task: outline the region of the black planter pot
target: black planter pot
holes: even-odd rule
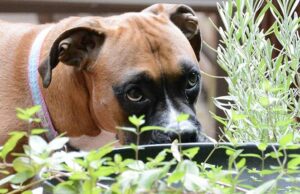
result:
[[[228,169],[228,163],[229,157],[226,153],[226,147],[234,148],[236,150],[243,150],[241,154],[255,154],[262,155],[262,152],[258,149],[256,144],[248,143],[250,144],[240,144],[237,146],[233,146],[232,144],[228,143],[215,144],[211,143],[186,143],[182,144],[179,144],[183,150],[188,148],[199,147],[200,149],[193,159],[195,161],[199,164],[205,161],[209,164],[220,166],[225,170]],[[239,178],[244,184],[255,187],[262,184],[266,181],[273,179],[277,177],[279,173],[268,175],[261,177],[256,174],[250,174],[246,169]],[[161,151],[166,148],[170,148],[172,146],[169,144],[157,144],[155,145],[144,145],[139,147],[139,159],[146,162],[148,157],[153,158]],[[114,149],[108,156],[113,156],[116,154],[120,154],[123,159],[128,158],[135,159],[135,154],[134,150],[128,147]],[[249,170],[254,168],[260,170],[262,169],[262,162],[260,159],[253,157],[246,157],[246,165]],[[269,157],[264,160],[264,169],[269,169],[275,166],[278,166],[278,160],[282,162],[284,157],[275,158]],[[295,186],[300,187],[300,183],[292,183],[283,181],[279,181],[278,187],[284,189],[290,186]],[[277,144],[269,144],[264,152],[265,155],[279,149]],[[292,150],[286,150],[286,154],[300,154],[300,149],[294,149]],[[57,184],[56,180],[45,183],[45,187]],[[172,158],[171,154],[167,155],[167,160]],[[242,158],[238,156],[237,161]],[[257,179],[261,179],[258,183]]]
[[[257,144],[252,143],[242,144],[235,146],[229,143],[222,143],[218,144],[210,143],[185,143],[181,145],[183,150],[194,147],[199,147],[200,149],[193,159],[195,161],[200,164],[206,161],[206,163],[218,166],[222,166],[222,169],[228,169],[229,156],[226,153],[226,147],[234,148],[236,150],[243,150],[241,154],[255,154],[262,155],[262,151],[257,148]],[[263,165],[265,169],[270,169],[279,165],[278,160],[281,162],[283,161],[284,157],[275,158],[269,157],[264,160],[264,165],[260,159],[253,157],[243,157],[247,159],[246,160],[246,165],[248,169],[254,169],[261,170]],[[275,173],[270,175],[266,175],[262,177],[256,174],[250,174],[246,169],[242,174],[239,179],[244,183],[251,186],[258,186],[267,181],[276,178],[280,173]],[[139,159],[146,162],[148,157],[153,158],[161,151],[166,148],[170,148],[171,144],[158,144],[156,145],[150,145],[140,146],[139,153]],[[124,158],[135,158],[135,152],[130,148],[120,148],[114,150],[111,154],[112,157],[115,154],[120,154]],[[290,186],[296,186],[300,187],[300,182],[296,183],[292,183],[283,181],[279,181],[279,187],[283,189]],[[269,144],[263,154],[265,155],[269,153],[273,152],[279,148],[278,144]],[[294,149],[292,150],[286,150],[286,154],[300,154],[300,149]],[[238,162],[242,157],[238,157],[237,160]],[[168,155],[169,159],[171,159],[172,155]],[[287,158],[288,160],[291,158]]]

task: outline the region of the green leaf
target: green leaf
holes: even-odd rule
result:
[[[58,138],[53,139],[49,144],[47,148],[49,151],[53,151],[58,150],[63,148],[69,140],[69,138],[67,137],[56,137]]]
[[[263,143],[258,144],[257,148],[261,151],[264,152],[266,150],[267,146],[267,144],[262,142]]]
[[[8,189],[4,189],[0,188],[0,193],[3,194],[8,193]]]
[[[133,161],[132,163],[130,163],[127,165],[129,169],[133,170],[140,171],[145,169],[145,165],[143,161],[137,160]]]
[[[142,191],[149,191],[152,187],[155,181],[158,181],[160,178],[161,172],[162,174],[162,169],[156,168],[158,169],[152,169],[144,171],[141,176],[138,182],[138,190]],[[139,193],[138,191],[136,192]]]
[[[254,188],[256,189],[251,190],[248,192],[246,193],[249,194],[259,194],[268,193],[268,192],[272,187],[276,185],[276,179],[272,180],[266,182],[258,187]]]
[[[129,120],[131,124],[132,124],[136,127],[138,128],[145,123],[145,119],[144,118],[145,116],[143,115],[139,117],[138,117],[135,115],[131,116],[129,116]]]
[[[36,174],[32,173],[34,172],[30,170],[26,171],[23,171],[16,174],[14,174],[16,175],[12,178],[11,183],[16,184],[18,184],[23,183],[31,178]]]
[[[205,190],[209,189],[209,184],[208,180],[198,175],[193,174],[189,173],[186,173],[185,178],[184,176],[183,184],[185,188],[189,191],[193,192],[198,193],[197,191],[207,191]]]
[[[296,157],[298,158],[294,158],[289,161],[287,167],[288,165],[288,169],[297,169],[300,164],[300,157]]]
[[[283,156],[282,152],[278,151],[275,152],[274,150],[273,152],[269,152],[271,153],[266,154],[266,157],[270,157],[269,156],[275,159]]]
[[[5,143],[3,146],[3,147],[0,153],[1,153],[1,157],[4,161],[6,158],[7,154],[11,152],[15,147],[20,139],[26,135],[26,133],[24,132],[14,132],[10,134],[11,136]]]
[[[53,194],[78,194],[78,191],[77,191],[75,186],[72,185],[68,182],[63,182],[61,183],[56,186],[55,187],[53,192],[55,193]]]
[[[85,180],[89,179],[88,174],[87,176],[86,172],[74,172],[70,175],[69,179],[72,180]]]
[[[184,113],[180,113],[178,117],[176,118],[177,122],[181,122],[186,121],[189,119],[189,115]]]
[[[97,150],[92,151],[88,154],[86,158],[87,160],[87,161],[91,162],[92,161],[97,161],[104,157],[105,156],[109,153],[112,152],[113,148],[109,143],[108,145],[106,145],[102,147]]]
[[[44,133],[48,131],[47,129],[37,128],[35,128],[31,130],[31,135],[39,135]]]
[[[235,152],[235,150],[231,149],[226,149],[225,153],[229,156],[233,155]]]
[[[257,158],[261,159],[262,157],[260,155],[251,153],[247,153],[239,155],[242,157],[250,157]]]
[[[97,177],[97,178],[110,176],[111,175],[115,173],[116,171],[114,167],[112,167],[108,166],[110,167],[102,166],[94,173],[92,173],[93,177]]]
[[[132,143],[130,144],[130,148],[136,151],[138,150],[138,146]]]
[[[178,140],[176,139],[172,142],[171,147],[171,152],[174,158],[179,162],[181,161],[181,155],[178,148]]]
[[[35,105],[35,106],[25,109],[26,114],[27,114],[31,117],[35,114],[41,110],[41,106],[39,105]]]
[[[33,151],[38,154],[44,153],[46,150],[48,145],[47,143],[42,137],[34,135],[35,136],[30,136],[29,139],[29,145],[32,151]]]
[[[20,157],[16,158],[13,162],[13,167],[16,172],[20,172],[29,171],[33,173],[34,173],[35,170],[32,163],[29,158],[23,157]]]
[[[135,134],[137,134],[137,129],[136,129],[132,127],[117,127],[117,129],[125,131],[131,132]]]
[[[169,184],[175,183],[179,181],[184,177],[185,173],[182,171],[175,170],[172,174],[168,177],[167,182]]]
[[[293,139],[294,138],[293,133],[289,133],[287,134],[282,137],[281,138],[279,141],[280,146],[284,147],[285,146],[290,143],[292,143]]]
[[[200,148],[198,147],[193,147],[195,148],[191,148],[184,150],[183,151],[183,155],[187,156],[191,161],[198,152],[199,152]]]
[[[245,166],[246,162],[246,160],[247,159],[243,158],[237,163],[237,168],[240,169]]]
[[[115,163],[119,163],[122,162],[122,156],[119,154],[115,154],[114,157],[114,161]]]

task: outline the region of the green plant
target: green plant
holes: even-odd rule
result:
[[[202,164],[192,159],[200,152],[199,148],[180,149],[180,142],[174,141],[169,149],[164,149],[156,156],[145,161],[130,158],[124,159],[120,154],[110,155],[113,149],[111,144],[89,152],[66,152],[63,146],[67,143],[68,138],[60,136],[48,143],[40,135],[46,130],[29,128],[27,132],[13,132],[11,137],[0,150],[1,162],[1,173],[7,176],[0,180],[0,186],[10,184],[14,190],[9,191],[4,188],[0,189],[0,193],[21,193],[28,194],[33,192],[42,194],[46,181],[54,181],[58,183],[49,187],[47,191],[55,194],[66,193],[81,193],[85,194],[112,193],[116,194],[121,193],[224,193],[264,193],[268,192],[277,193],[281,188],[277,185],[282,181],[299,184],[300,154],[288,154],[288,150],[300,149],[299,145],[292,144],[294,134],[288,134],[282,137],[279,142],[279,148],[274,148],[270,151],[266,151],[267,145],[263,143],[257,146],[261,150],[261,154],[245,153],[243,149],[217,144],[209,156],[215,151],[221,149],[225,150],[228,157],[228,166],[224,170],[222,166],[207,164],[208,157]],[[245,172],[252,173],[257,181],[261,180],[269,174],[276,174],[275,178],[255,188],[242,180],[241,175]],[[40,107],[34,107],[27,109],[18,109],[18,117],[28,123],[40,121],[33,116]],[[145,122],[143,117],[132,116],[129,120],[135,127],[134,132],[156,127],[143,127],[141,123]],[[28,143],[23,146],[25,153],[11,153],[20,137],[28,138]],[[249,169],[246,161],[251,158],[257,158],[261,163],[261,169]],[[264,163],[268,158],[275,158],[278,163],[271,168],[265,168]],[[15,158],[10,164],[4,159],[10,154],[14,154]],[[300,191],[298,186],[290,186],[288,191]],[[177,122],[181,122],[189,117],[180,115]],[[15,169],[15,173],[8,173],[7,168]],[[140,146],[130,146],[136,152]],[[159,131],[164,129],[158,127]]]
[[[224,133],[227,139],[233,143],[240,142],[277,142],[283,136],[290,133],[294,134],[294,141],[299,142],[299,134],[298,129],[300,124],[293,119],[300,116],[300,74],[296,71],[299,69],[300,57],[300,38],[299,34],[300,24],[300,20],[295,9],[299,4],[299,0],[278,0],[278,10],[271,1],[255,0],[230,0],[227,2],[217,6],[224,26],[218,28],[221,39],[221,43],[217,50],[219,65],[225,70],[228,75],[226,81],[228,84],[229,92],[228,96],[216,97],[215,102],[216,106],[225,112],[227,118],[214,117],[219,121],[224,124]],[[267,11],[271,11],[276,21],[269,29],[262,30],[260,27],[262,21]],[[274,35],[280,43],[283,48],[276,48],[269,39],[269,35]],[[273,56],[274,52],[278,52],[277,56]],[[290,86],[294,84],[296,88]]]

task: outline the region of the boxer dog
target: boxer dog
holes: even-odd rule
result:
[[[116,134],[122,143],[126,144],[135,141],[135,136],[117,130],[116,126],[129,126],[128,115],[145,115],[145,125],[160,126],[180,131],[151,131],[141,135],[141,144],[170,143],[180,134],[183,142],[198,142],[203,140],[200,124],[195,115],[195,105],[200,89],[201,82],[198,63],[201,46],[201,40],[197,17],[192,9],[185,5],[157,4],[137,13],[128,13],[121,15],[109,17],[71,17],[54,24],[39,25],[27,24],[16,24],[0,21],[0,143],[2,145],[12,130],[27,129],[27,124],[16,119],[15,107],[29,107],[36,104],[34,98],[39,98],[44,105],[43,110],[46,122],[52,126],[56,133],[65,133],[69,136],[77,140],[78,150],[91,143],[90,148],[106,143],[112,139],[108,134]],[[176,118],[181,112],[189,114],[189,119],[183,122],[178,130]]]

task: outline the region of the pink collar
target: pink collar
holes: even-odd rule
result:
[[[44,99],[39,85],[39,77],[38,70],[37,70],[40,63],[40,53],[44,40],[46,36],[50,30],[50,27],[49,27],[40,32],[36,38],[35,39],[31,48],[28,61],[28,80],[32,97],[33,103],[35,105],[40,105],[42,110],[38,112],[38,116],[41,120],[42,127],[49,130],[46,132],[46,136],[49,142],[53,139],[58,135],[56,130],[54,129],[48,110]]]

